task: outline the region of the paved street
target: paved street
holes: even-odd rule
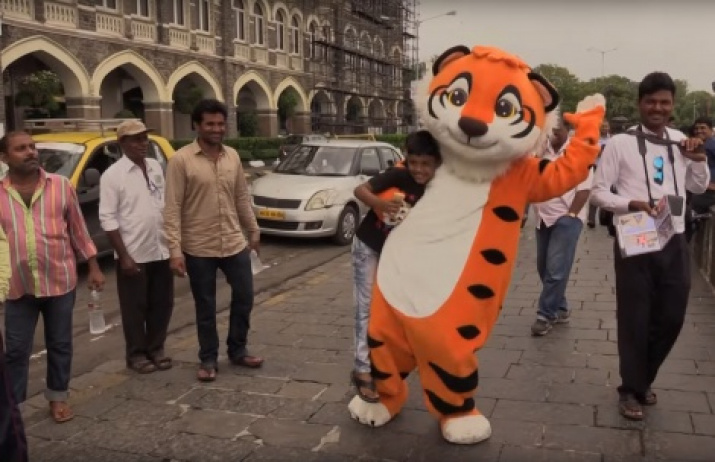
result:
[[[535,257],[533,231],[527,224],[509,296],[498,325],[480,356],[481,366],[477,405],[491,419],[494,434],[489,441],[469,448],[443,443],[435,421],[426,413],[414,375],[410,378],[412,393],[407,408],[395,421],[380,429],[368,429],[350,420],[346,407],[351,394],[347,378],[352,364],[352,319],[351,268],[347,253],[259,295],[253,318],[252,351],[267,358],[264,368],[254,371],[230,366],[223,357],[217,382],[202,385],[195,381],[197,343],[193,325],[182,326],[171,335],[168,350],[178,362],[171,371],[139,376],[125,370],[120,346],[108,359],[90,370],[75,369],[71,399],[78,417],[62,426],[49,421],[43,396],[31,397],[25,411],[32,461],[247,461],[276,460],[326,461],[360,460],[407,461],[569,461],[714,460],[715,452],[715,296],[696,274],[686,327],[656,383],[659,405],[648,409],[645,423],[631,423],[618,416],[616,405],[617,366],[611,245],[604,228],[584,231],[568,295],[574,311],[570,325],[557,327],[546,338],[532,338],[529,331],[539,290],[534,264]],[[78,355],[101,342],[80,335],[75,344]],[[176,314],[194,312],[188,296],[178,296]],[[32,365],[35,383],[45,364],[37,360]],[[227,312],[220,313],[220,332],[225,339]],[[121,346],[119,330],[114,329],[105,335]],[[227,292],[224,287],[218,300],[226,307]],[[273,268],[260,277],[269,278]]]

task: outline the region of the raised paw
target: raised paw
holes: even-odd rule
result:
[[[576,113],[580,113],[588,111],[593,109],[598,106],[603,106],[605,109],[606,102],[605,98],[601,93],[597,93],[592,95],[587,96],[583,99],[577,104]]]
[[[391,416],[387,408],[381,403],[369,403],[358,396],[355,396],[351,401],[348,406],[351,416],[354,419],[365,425],[376,427],[383,426],[391,420]]]
[[[491,427],[487,418],[482,415],[466,415],[466,416],[451,418],[443,422],[442,427],[442,435],[446,441],[456,444],[475,444],[488,439],[491,435]]]

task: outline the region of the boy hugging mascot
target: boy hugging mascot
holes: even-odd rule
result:
[[[434,62],[432,78],[424,81],[415,98],[422,122],[439,143],[443,162],[423,196],[402,223],[393,230],[381,253],[372,302],[368,334],[373,375],[380,398],[378,403],[369,403],[356,396],[348,405],[352,417],[362,423],[379,428],[397,415],[407,400],[408,387],[404,380],[413,369],[418,369],[427,408],[439,420],[443,437],[451,443],[474,444],[491,436],[490,422],[476,409],[473,397],[478,385],[479,370],[475,353],[484,345],[500,313],[516,259],[521,217],[527,203],[541,202],[563,194],[584,180],[599,151],[599,130],[605,111],[605,99],[598,93],[579,102],[576,113],[564,115],[576,130],[563,157],[552,162],[530,156],[542,144],[558,122],[558,94],[548,81],[533,72],[522,60],[497,48],[457,46],[448,50]]]

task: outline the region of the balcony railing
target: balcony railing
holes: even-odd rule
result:
[[[207,53],[212,55],[216,55],[216,42],[214,37],[204,35],[196,34],[196,48],[198,52],[203,53]]]
[[[252,48],[252,55],[253,61],[259,63],[263,64],[267,64],[268,62],[268,53],[266,49],[260,48]]]
[[[189,49],[191,45],[191,39],[190,32],[185,29],[173,28],[169,28],[169,45],[176,48]]]
[[[304,61],[302,57],[300,56],[292,56],[291,59],[291,69],[298,71],[303,71],[304,65]]]
[[[34,0],[0,0],[0,9],[5,17],[33,20],[34,18]]]
[[[112,35],[124,36],[124,19],[119,15],[103,13],[97,13],[96,18],[96,31],[103,34]]]
[[[151,21],[150,19],[144,20],[133,18],[131,24],[131,31],[133,39],[137,41],[148,42],[156,42],[157,38],[157,28],[156,23]]]
[[[44,7],[44,14],[46,24],[75,28],[77,27],[77,6],[50,2],[45,2]]]
[[[244,61],[250,61],[251,57],[251,51],[250,46],[244,43],[234,42],[234,57],[239,60]]]

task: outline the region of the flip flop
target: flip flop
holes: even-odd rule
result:
[[[218,369],[215,365],[206,365],[202,364],[199,368],[197,374],[197,380],[201,382],[212,382],[216,380],[217,373]]]
[[[172,359],[168,357],[156,357],[152,358],[153,365],[155,365],[157,369],[162,370],[167,370],[172,368],[173,364]]]
[[[638,401],[634,395],[628,394],[621,397],[619,401],[619,413],[627,419],[635,421],[640,421],[644,419],[643,409]]]
[[[638,397],[638,400],[641,405],[650,406],[657,404],[658,401],[656,393],[655,393],[650,389],[648,389],[643,395]]]
[[[374,392],[376,391],[375,385],[374,381],[361,379],[354,370],[351,374],[351,383],[355,386],[358,396],[363,400],[369,403],[379,403],[379,396],[369,396],[365,394],[363,390],[368,390]]]
[[[154,372],[157,370],[157,366],[151,361],[147,359],[138,359],[140,360],[127,361],[127,367],[132,370],[140,374],[146,374]]]
[[[50,405],[50,414],[53,419],[56,423],[63,423],[72,420],[74,417],[74,413],[66,402],[55,401],[51,401],[49,405]]]

